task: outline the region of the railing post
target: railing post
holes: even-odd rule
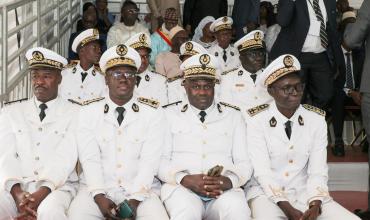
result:
[[[8,94],[6,94],[7,90],[8,72],[8,67],[7,63],[8,57],[8,41],[7,43],[8,37],[8,19],[7,6],[5,5],[2,9],[2,16],[3,20],[2,27],[2,72],[1,76],[2,80],[1,90],[1,94],[5,95],[3,100],[6,101],[8,100]]]
[[[41,46],[41,0],[36,0],[37,8],[37,36],[37,46]]]
[[[60,28],[60,5],[59,7],[60,0],[57,0],[57,37],[59,40],[57,44],[57,50],[60,55],[61,52],[61,43]]]

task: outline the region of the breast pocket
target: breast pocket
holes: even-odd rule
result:
[[[123,147],[124,153],[125,155],[126,153],[126,157],[130,159],[135,160],[139,159],[141,154],[142,149],[145,142],[145,138],[144,137],[133,135],[135,136],[130,136],[125,143]]]
[[[186,125],[182,124],[177,124],[179,125],[174,125],[171,129],[172,143],[173,147],[173,151],[185,152],[189,152],[192,151],[190,147],[188,147],[195,144],[195,140],[189,137],[193,136],[191,135],[192,131],[190,127]]]

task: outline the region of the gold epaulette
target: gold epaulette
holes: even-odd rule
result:
[[[70,63],[64,66],[64,69],[71,68],[75,67],[79,62],[79,60],[71,60]]]
[[[154,108],[158,108],[160,103],[157,101],[141,97],[140,97],[136,100],[138,100],[138,102],[145,104]]]
[[[94,64],[94,70],[102,74],[102,71],[99,65],[100,64]]]
[[[8,105],[19,102],[26,101],[28,100],[28,98],[25,98],[17,100],[6,102],[5,101],[4,105]]]
[[[221,73],[221,75],[227,75],[229,73],[234,71],[238,69],[239,68],[234,68],[229,70],[228,70]]]
[[[106,98],[102,97],[98,97],[100,98],[96,98],[89,100],[82,101],[82,102],[71,99],[68,99],[68,101],[70,101],[72,103],[77,104],[81,106],[89,105],[89,104],[100,101]]]
[[[325,117],[326,116],[326,112],[323,110],[317,107],[307,104],[303,104],[302,106],[306,109],[310,111],[314,112],[320,115]]]
[[[253,116],[265,110],[269,107],[269,104],[263,104],[258,106],[257,106],[247,110],[248,114],[251,116]]]
[[[180,75],[170,78],[167,79],[167,82],[172,82],[178,79],[180,79],[184,76],[183,75]]]
[[[178,104],[182,103],[182,101],[178,101],[176,102],[175,102],[168,104],[162,106],[162,108],[166,108],[174,105],[178,105]]]
[[[222,102],[220,102],[221,105],[232,108],[238,111],[240,111],[240,108],[236,106],[232,105],[228,103]]]

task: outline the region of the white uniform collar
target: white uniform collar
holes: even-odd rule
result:
[[[54,107],[56,102],[59,97],[57,96],[58,97],[45,103],[47,105],[47,109],[44,111],[48,111]],[[38,111],[41,111],[39,107],[43,102],[41,102],[38,100],[37,100],[36,96],[34,96],[34,100],[35,106]]]
[[[93,65],[87,70],[86,71],[81,67],[80,62],[80,60],[76,66],[77,68],[77,73],[86,72],[89,74],[90,73],[91,73],[94,68],[94,65]]]
[[[273,101],[270,106],[271,106],[271,110],[276,118],[276,120],[282,122],[280,123],[284,123],[288,121],[289,120],[294,123],[298,121],[298,118],[300,114],[301,110],[301,105],[299,105],[299,106],[291,118],[288,118],[281,113],[278,109],[275,101]]]

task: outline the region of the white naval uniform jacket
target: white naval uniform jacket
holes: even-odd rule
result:
[[[78,180],[75,168],[77,161],[77,146],[74,134],[76,127],[76,123],[79,107],[58,97],[50,108],[42,122],[40,120],[39,115],[40,109],[36,105],[35,98],[18,103],[12,104],[3,108],[0,117],[0,187],[9,192],[14,184],[20,183],[25,190],[35,191],[39,186],[46,186],[53,190],[59,189],[69,191],[75,195],[75,188]]]
[[[263,82],[261,82],[261,70],[256,73],[257,75],[255,83],[251,77],[250,78],[250,73],[241,66],[240,67],[231,72],[225,73],[225,75],[222,75],[221,82],[221,100],[230,103],[239,107],[244,111],[251,108],[262,104],[272,102],[272,97],[268,93],[266,87],[263,86]]]
[[[254,176],[259,184],[246,188],[247,195],[248,199],[264,193],[272,201],[276,203],[280,201],[288,201],[292,202],[299,201],[303,204],[308,204],[313,200],[320,200],[324,202],[330,199],[327,185],[328,177],[327,154],[327,128],[325,117],[317,113],[325,114],[324,112],[314,107],[308,110],[301,105],[290,119],[292,122],[292,131],[290,140],[286,134],[284,124],[288,119],[279,112],[276,106],[275,102],[271,102],[268,107],[264,108],[260,106],[254,109],[255,115],[251,117],[247,124],[247,134],[249,155],[254,169]]]
[[[182,104],[172,105],[165,108],[166,119],[169,124],[167,130],[165,148],[162,157],[159,172],[159,178],[164,182],[169,184],[163,185],[161,190],[162,200],[165,200],[178,187],[183,176],[197,174],[207,174],[208,170],[216,165],[220,165],[224,166],[222,174],[230,178],[234,188],[237,188],[245,184],[250,178],[252,174],[252,168],[247,153],[246,128],[240,112],[230,107],[217,103],[210,111],[205,118],[205,123],[201,122],[194,107],[190,107],[189,102],[183,102]]]
[[[152,71],[147,70],[142,73],[137,75],[141,77],[141,79],[138,85],[135,89],[135,93],[136,91],[139,96],[146,97],[150,99],[158,101],[161,105],[163,104],[167,104],[167,95],[166,82],[166,78],[162,75],[161,74],[152,72]]]
[[[81,163],[87,188],[93,197],[101,192],[112,197],[118,190],[127,200],[132,198],[142,201],[149,196],[154,181],[154,177],[157,173],[164,140],[164,115],[162,109],[154,107],[139,102],[135,94],[129,102],[124,105],[125,111],[124,119],[120,127],[117,121],[118,114],[116,110],[117,105],[110,100],[109,95],[102,100],[83,107],[81,111],[78,133],[78,137],[79,159]]]
[[[237,49],[232,45],[229,45],[225,50],[226,50],[226,54],[227,58],[226,63],[223,58],[224,50],[225,49],[222,48],[217,44],[214,45],[208,49],[209,53],[215,56],[220,64],[221,68],[221,72],[224,72],[232,69],[237,68],[241,65],[239,58],[239,53]]]
[[[72,99],[76,101],[81,102],[105,96],[107,90],[107,86],[106,86],[104,77],[94,65],[89,70],[85,71],[81,67],[79,62],[73,65],[70,65],[70,67],[66,68],[62,71],[62,81],[59,87],[59,93],[62,98],[66,99]],[[82,83],[82,79],[81,72],[86,72],[88,73],[86,77]]]

